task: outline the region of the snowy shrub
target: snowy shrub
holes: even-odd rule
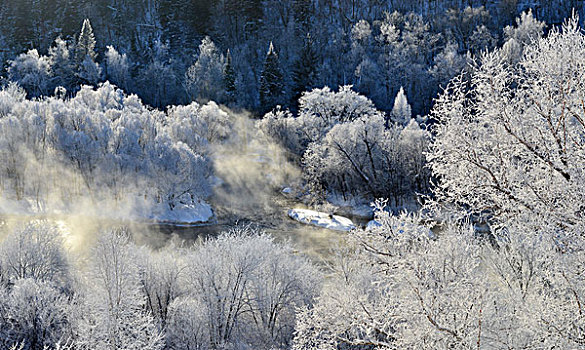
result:
[[[188,327],[193,330],[192,336],[187,338],[183,329],[169,329],[169,334],[173,334],[174,343],[181,341],[185,344],[201,344],[202,348],[232,347],[239,348],[270,349],[274,347],[285,347],[292,339],[297,308],[311,304],[319,289],[319,274],[306,258],[294,255],[290,247],[276,243],[268,236],[248,227],[244,227],[222,234],[217,238],[206,241],[188,256],[184,282],[184,294],[193,299],[182,299],[173,304],[169,327]],[[201,320],[198,325],[185,318],[184,310],[176,309],[181,305],[192,308],[197,318]],[[177,349],[182,347],[176,343]]]
[[[471,226],[445,223],[437,234],[432,234],[420,217],[413,215],[392,216],[380,209],[376,215],[377,227],[353,232],[349,247],[336,253],[332,279],[328,280],[320,297],[314,307],[305,309],[298,317],[296,334],[293,349],[333,348],[347,349],[366,348],[434,349],[443,348],[457,349],[482,348],[579,348],[584,340],[583,328],[585,324],[580,301],[585,295],[585,280],[582,276],[584,258],[582,249],[563,253],[545,231],[538,237],[524,234],[521,228],[511,228],[495,242],[478,239]]]

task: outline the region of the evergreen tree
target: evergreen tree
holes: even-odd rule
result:
[[[317,79],[317,71],[314,63],[317,61],[317,55],[313,46],[313,41],[309,33],[308,35],[307,33],[302,50],[298,58],[294,64],[292,75],[293,85],[292,101],[291,105],[295,105],[303,92],[308,90],[313,87]]]
[[[228,102],[233,101],[236,91],[236,73],[233,66],[232,62],[232,58],[229,48],[226,55],[226,60],[224,68],[224,86]]]
[[[409,104],[404,91],[403,87],[401,87],[395,99],[394,104],[392,111],[392,118],[394,122],[404,125],[407,125],[410,121],[412,117],[412,113],[410,104]]]
[[[76,57],[78,62],[83,62],[88,55],[94,62],[97,57],[95,50],[96,42],[92,27],[89,19],[85,19],[83,23],[81,31],[78,40],[76,48]]]
[[[278,56],[271,41],[269,48],[261,75],[260,82],[260,88],[259,92],[260,96],[260,111],[265,112],[269,110],[279,103],[284,92],[283,75]]]
[[[95,85],[101,78],[101,68],[95,61],[97,54],[95,50],[96,42],[89,19],[85,19],[77,42],[76,49],[77,76],[80,84],[88,84]]]

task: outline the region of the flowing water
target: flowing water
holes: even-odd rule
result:
[[[49,219],[60,225],[64,234],[66,243],[72,251],[82,253],[93,245],[95,239],[101,230],[117,227],[126,227],[130,231],[135,242],[156,249],[163,247],[171,242],[187,246],[205,238],[217,236],[222,232],[227,231],[238,225],[250,225],[272,235],[277,242],[288,242],[297,252],[306,254],[316,263],[324,263],[330,255],[331,249],[343,243],[346,232],[335,231],[308,225],[302,224],[289,218],[286,211],[291,208],[299,208],[303,206],[294,200],[286,197],[281,194],[275,194],[265,200],[261,206],[255,205],[248,207],[236,206],[229,203],[213,203],[216,216],[213,223],[197,225],[186,225],[156,224],[144,222],[128,221],[116,221],[84,216],[38,216],[33,219]],[[2,231],[8,232],[10,228],[32,219],[30,216],[5,216],[0,218],[0,241],[2,237]],[[351,218],[356,225],[365,225],[366,220],[358,218]]]
[[[288,217],[287,213],[290,208],[302,208],[303,205],[291,199],[279,194],[275,194],[265,202],[262,208],[248,208],[244,211],[234,206],[214,205],[216,216],[216,222],[211,224],[184,226],[178,225],[144,224],[133,224],[131,230],[138,234],[138,241],[141,235],[152,245],[159,246],[172,239],[188,243],[209,237],[213,237],[238,225],[251,225],[271,235],[279,242],[289,242],[297,251],[308,255],[315,263],[324,262],[330,254],[331,249],[341,244],[347,232],[334,231],[300,223]],[[359,226],[364,226],[367,222],[365,218],[352,217],[353,222]]]

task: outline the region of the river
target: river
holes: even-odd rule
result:
[[[306,255],[315,263],[321,264],[327,261],[331,254],[331,249],[343,243],[346,232],[335,231],[299,223],[288,217],[287,212],[290,208],[305,208],[302,204],[279,193],[275,193],[265,199],[261,206],[256,203],[249,207],[243,207],[234,203],[216,202],[211,201],[216,215],[212,223],[196,225],[157,224],[145,222],[98,219],[94,217],[65,215],[37,216],[33,219],[48,219],[54,221],[61,227],[65,237],[65,241],[69,249],[81,253],[90,248],[101,230],[105,230],[116,227],[126,227],[131,233],[134,241],[140,245],[145,245],[155,249],[160,249],[171,242],[182,245],[190,245],[200,240],[219,235],[221,232],[228,231],[238,225],[250,225],[273,236],[277,242],[289,243],[295,250]],[[0,217],[0,241],[3,231],[9,231],[11,227],[32,219],[30,216],[13,216]],[[357,218],[351,218],[356,225],[364,225],[368,220]]]

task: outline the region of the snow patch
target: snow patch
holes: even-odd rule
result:
[[[351,220],[344,217],[306,209],[290,209],[288,212],[288,216],[301,223],[339,231],[349,231],[355,228],[355,226]]]
[[[382,225],[382,224],[375,220],[372,220],[368,222],[366,226],[366,230],[371,230],[375,228],[383,226]]]

